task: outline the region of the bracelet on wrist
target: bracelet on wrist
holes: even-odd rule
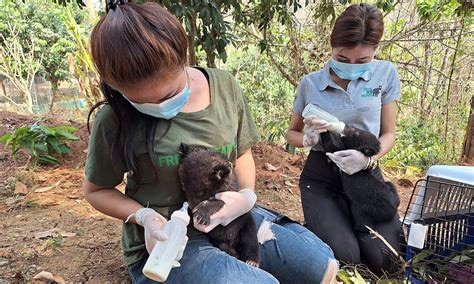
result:
[[[368,157],[367,165],[366,165],[365,169],[370,169],[370,168],[372,161],[372,157]]]
[[[368,167],[368,168],[372,170],[376,168],[378,165],[378,160],[372,156],[371,158],[370,156],[370,163]]]

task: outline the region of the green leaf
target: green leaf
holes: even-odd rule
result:
[[[27,150],[30,154],[31,155],[35,158],[38,156],[36,151],[35,149],[35,145],[34,141],[24,141],[27,142],[21,145],[21,146]]]
[[[434,253],[432,250],[425,250],[415,255],[412,259],[412,265],[416,264],[425,259]]]
[[[47,127],[49,126],[43,125],[38,125],[37,128],[41,130],[45,133],[49,135],[55,135],[56,131],[54,129]]]
[[[42,155],[39,157],[39,161],[40,161],[51,164],[57,164],[60,162],[57,159],[49,155]]]
[[[352,284],[351,277],[351,275],[346,271],[342,269],[340,269],[337,273],[337,277],[346,284]]]
[[[6,143],[7,146],[11,141],[12,141],[13,137],[12,133],[7,133],[9,134],[6,134],[1,137],[0,138],[0,142],[2,142]]]
[[[472,258],[466,255],[462,254],[463,255],[458,255],[454,257],[450,260],[451,263],[455,263],[464,262],[471,260]]]
[[[367,282],[360,274],[357,269],[354,268],[355,276],[356,277],[351,277],[351,281],[352,280],[354,284],[366,284]]]
[[[61,135],[63,137],[68,140],[76,140],[80,139],[67,131],[62,129],[58,129],[57,132],[57,134]]]
[[[62,125],[58,125],[60,126],[56,126],[52,129],[57,130],[64,130],[68,132],[72,133],[78,130],[77,129],[77,128],[70,126]]]
[[[58,139],[55,137],[48,137],[46,140],[46,141],[55,151],[59,153],[60,151],[59,147],[60,143]]]
[[[59,150],[58,152],[57,150],[58,153],[63,154],[67,154],[71,152],[71,151],[66,145],[62,144],[58,146]]]
[[[45,144],[34,144],[35,149],[39,150],[39,151],[44,153],[48,153],[48,146]]]

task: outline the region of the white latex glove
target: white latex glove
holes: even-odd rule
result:
[[[309,129],[318,131],[319,133],[326,132],[332,125],[331,123],[325,120],[319,119],[315,116],[308,116],[302,120],[305,125],[305,129]]]
[[[253,190],[249,189],[243,189],[237,192],[233,191],[228,191],[215,194],[215,198],[224,201],[224,206],[210,217],[210,223],[208,226],[199,224],[194,218],[194,227],[198,230],[207,233],[219,225],[226,226],[234,220],[244,214],[248,212],[252,209],[256,202],[257,198]]]
[[[349,175],[351,175],[360,171],[367,168],[369,160],[369,158],[359,151],[351,149],[349,150],[345,150],[332,153],[326,153],[327,156],[344,172]]]
[[[144,227],[145,243],[146,249],[150,255],[157,241],[164,241],[168,239],[168,237],[163,229],[168,221],[161,215],[154,210],[150,208],[141,208],[134,214],[136,223]],[[180,249],[174,263],[173,262],[173,267],[178,267],[181,265],[178,261],[182,258],[188,239],[187,235]]]
[[[304,131],[303,140],[303,147],[307,147],[311,148],[313,147],[319,142],[320,136],[319,132],[316,130],[309,129],[305,129]]]

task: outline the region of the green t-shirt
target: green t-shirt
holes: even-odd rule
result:
[[[127,174],[127,185],[125,194],[143,205],[151,207],[168,219],[173,211],[180,208],[185,200],[185,195],[181,188],[178,173],[178,166],[180,161],[179,148],[181,142],[188,144],[201,145],[227,155],[233,161],[245,151],[258,141],[258,134],[245,99],[236,81],[228,72],[215,69],[199,68],[208,78],[211,96],[211,104],[201,111],[189,113],[180,113],[169,121],[157,120],[156,138],[160,137],[168,127],[170,122],[168,133],[154,146],[158,167],[158,171],[155,176],[155,170],[150,159],[145,138],[145,129],[141,123],[137,122],[136,126],[139,130],[133,141],[135,161],[141,177],[138,190],[134,190],[134,181],[131,177],[132,173],[128,172],[125,161],[111,159],[111,153],[112,145],[116,138],[118,127],[118,120],[110,106],[106,104],[97,114],[90,138],[85,172],[88,180],[98,186],[115,187],[121,183],[126,172]],[[142,227],[136,224],[124,223],[122,235],[122,244],[126,263],[130,265],[148,255],[144,243],[144,232]],[[201,234],[190,225],[188,229],[188,236],[192,237]]]

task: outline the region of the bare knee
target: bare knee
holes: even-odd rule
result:
[[[323,280],[320,282],[325,284],[328,283],[337,283],[336,276],[339,268],[339,264],[337,260],[333,259],[331,259],[328,264]]]
[[[272,230],[271,229],[271,225],[272,223],[264,219],[259,227],[257,234],[258,241],[260,244],[264,244],[265,242],[276,238]]]

